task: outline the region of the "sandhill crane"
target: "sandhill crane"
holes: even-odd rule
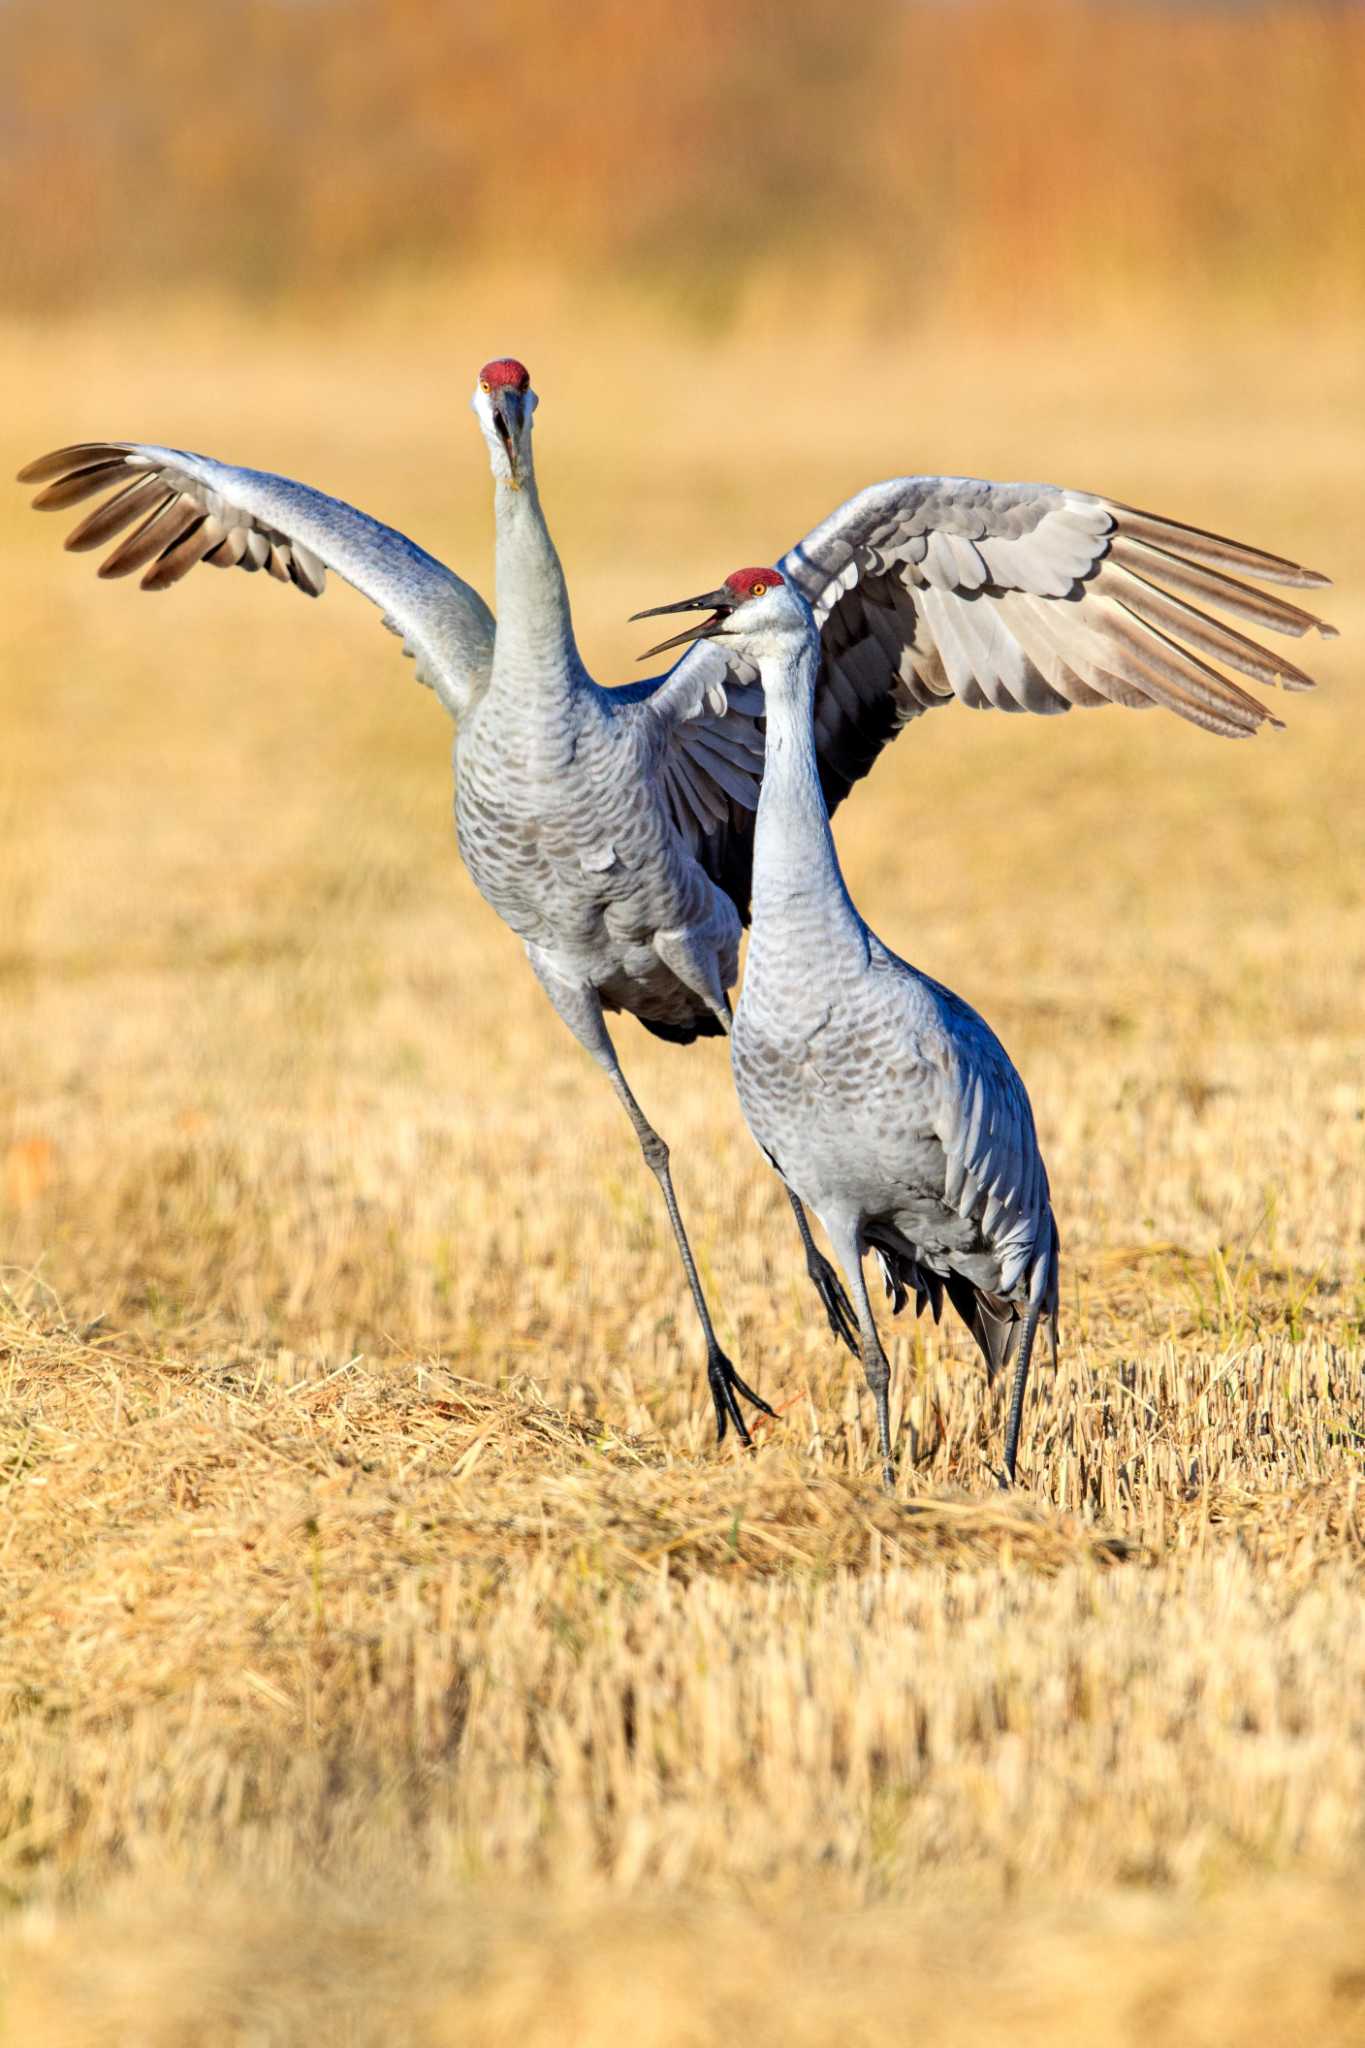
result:
[[[1012,1484],[1030,1356],[1040,1315],[1051,1316],[1055,1355],[1059,1241],[1029,1101],[1018,1073],[990,1027],[964,1001],[891,953],[861,919],[842,878],[823,791],[813,715],[823,652],[813,613],[799,592],[771,567],[736,570],[718,590],[660,610],[704,610],[712,615],[680,637],[717,642],[758,670],[766,714],[766,757],[754,831],[751,944],[730,1040],[733,1070],[743,1116],[767,1160],[824,1225],[856,1300],[865,1377],[874,1397],[885,1485],[894,1486],[888,1398],[889,1368],[867,1295],[863,1256],[876,1251],[897,1312],[911,1293],[939,1319],[945,1292],[976,1339],[990,1376],[1016,1356],[1004,1450],[1004,1479]]]
[[[676,1043],[728,1031],[741,925],[749,911],[753,815],[762,765],[762,697],[753,666],[701,643],[664,675],[608,691],[591,681],[577,652],[564,578],[541,508],[531,450],[535,397],[524,365],[505,357],[484,366],[471,397],[493,468],[499,625],[472,587],[403,536],[344,503],[295,482],[156,444],[88,441],[40,458],[20,473],[45,509],[103,499],[67,539],[79,551],[118,540],[100,575],[142,573],[144,589],[168,589],[199,562],[262,569],[316,597],[330,567],[375,602],[457,724],[456,813],[460,849],[477,887],[518,935],[552,1004],[611,1080],[662,1191],[705,1341],[719,1440],[729,1420],[748,1442],[736,1395],[771,1413],[720,1350],[672,1187],[668,1150],[639,1107],[620,1068],[603,1012],[625,1011]],[[832,810],[907,721],[954,697],[976,707],[1061,713],[1074,704],[1162,705],[1218,734],[1252,733],[1270,714],[1203,658],[1208,655],[1267,683],[1309,688],[1307,675],[1196,607],[1201,598],[1262,626],[1297,635],[1321,622],[1230,572],[1301,587],[1326,581],[1294,564],[1088,494],[1047,487],[912,476],[873,486],[852,499],[782,559],[783,575],[811,601],[823,638],[815,717],[822,789]],[[810,1272],[835,1332],[858,1351],[852,1308],[792,1196]]]

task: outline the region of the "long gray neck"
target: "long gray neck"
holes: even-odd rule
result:
[[[552,695],[574,686],[584,675],[575,643],[569,599],[559,558],[545,522],[535,477],[528,460],[525,472],[515,487],[503,480],[495,482],[497,622],[493,682],[508,681],[521,692],[529,688]]]
[[[866,930],[845,888],[818,773],[813,723],[814,692],[819,662],[819,645],[807,644],[794,654],[760,659],[766,718],[765,764],[756,819],[752,900],[754,944],[762,944],[766,931],[797,934],[814,922],[831,939],[846,938],[865,953]]]

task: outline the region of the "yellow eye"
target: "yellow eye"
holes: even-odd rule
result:
[[[485,379],[480,379],[480,389],[485,393],[491,392],[491,386],[489,381]]]
[[[751,596],[756,597],[765,594],[768,587],[765,583],[759,582],[755,582],[751,587]]]

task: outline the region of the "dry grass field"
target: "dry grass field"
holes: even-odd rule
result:
[[[536,373],[539,461],[590,667],[624,679],[640,642],[625,616],[776,553],[858,485],[904,468],[1054,477],[1230,531],[1326,569],[1341,640],[1305,656],[1323,688],[1278,704],[1288,729],[1239,746],[1126,712],[1026,721],[949,709],[912,727],[838,819],[853,893],[888,940],[991,1017],[1027,1078],[1052,1175],[1065,1252],[1061,1366],[1037,1372],[1013,1497],[990,1480],[1002,1420],[960,1329],[890,1324],[902,1476],[895,1501],[878,1492],[866,1402],[812,1307],[784,1200],[744,1133],[719,1046],[674,1051],[621,1024],[625,1065],[666,1136],[725,1342],[780,1412],[751,1457],[715,1451],[695,1332],[660,1205],[618,1108],[461,872],[449,830],[449,724],[362,601],[201,574],[164,599],[100,583],[16,488],[0,491],[0,1892],[0,2040],[81,2048],[512,2042],[1059,2044],[1365,2042],[1365,1269],[1365,803],[1361,803],[1365,388],[1357,339],[1336,331],[1083,333],[1059,346],[919,334],[879,346],[752,318],[715,353],[565,295],[488,318],[489,297],[334,331],[198,308],[0,331],[0,470],[87,433],[153,437],[301,475],[401,524],[491,592],[488,483],[465,397],[481,359],[512,347]]]

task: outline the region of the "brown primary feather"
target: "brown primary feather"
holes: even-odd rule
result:
[[[163,508],[140,526],[101,564],[98,573],[104,579],[133,573],[177,543],[205,515],[192,501],[177,493]]]
[[[107,490],[125,468],[122,457],[115,457],[77,469],[40,491],[33,501],[34,509],[45,510],[63,509]]]
[[[1149,542],[1130,539],[1121,528],[1111,544],[1108,559],[1150,580],[1155,577],[1186,595],[1202,598],[1216,607],[1268,629],[1296,637],[1314,629],[1323,637],[1336,638],[1336,629],[1305,610],[1221,572],[1199,566]]]
[[[1118,604],[1108,628],[1118,656],[1122,675],[1137,682],[1154,700],[1207,729],[1232,736],[1254,732],[1261,723],[1281,724],[1255,699],[1178,644]]]
[[[176,472],[152,467],[120,443],[75,444],[36,459],[19,472],[20,482],[44,484],[34,502],[39,509],[58,509],[112,491],[68,536],[65,546],[77,552],[98,548],[128,526],[134,529],[99,569],[101,577],[125,576],[154,563],[140,587],[155,592],[172,586],[202,559],[220,568],[240,566],[251,572],[263,567],[276,579],[317,598],[326,587],[326,567],[319,557],[287,538],[244,525],[229,529],[210,515],[197,487],[182,490],[168,478]]]
[[[246,550],[247,534],[243,527],[233,527],[220,542],[205,555],[204,560],[216,568],[230,568],[241,563]]]
[[[100,461],[111,460],[116,457],[121,461],[126,458],[126,450],[121,444],[103,442],[90,444],[73,444],[41,456],[24,466],[17,474],[17,481],[26,484],[43,483],[67,475]]]
[[[954,694],[967,704],[1039,712],[1109,700],[1137,707],[1157,703],[1216,732],[1244,733],[1272,720],[1259,703],[1208,664],[1215,660],[1266,684],[1306,690],[1313,681],[1294,665],[1204,610],[1200,602],[1278,633],[1333,632],[1305,610],[1239,580],[1232,570],[1274,583],[1320,588],[1328,579],[1287,559],[1117,501],[1092,501],[1083,519],[1074,506],[1048,514],[1038,532],[1017,544],[1041,545],[1044,529],[1061,521],[1052,550],[1075,551],[1069,527],[1082,523],[1092,566],[1075,563],[1072,588],[1030,598],[1030,560],[998,561],[953,531],[935,528],[919,558],[881,563],[875,547],[856,553],[863,576],[833,607],[825,628],[824,750],[848,781],[860,776],[906,716]],[[53,510],[113,490],[67,539],[76,551],[100,546],[129,525],[135,526],[98,572],[111,577],[146,568],[144,589],[166,589],[203,558],[217,567],[265,568],[272,577],[316,596],[326,583],[325,565],[287,536],[248,523],[230,529],[209,516],[199,488],[181,489],[128,443],[75,444],[40,457],[20,472],[21,480],[42,485],[36,504]],[[1094,529],[1095,509],[1104,514],[1106,532]]]
[[[1264,684],[1303,689],[1313,688],[1312,680],[1288,660],[1124,567],[1106,562],[1090,587],[1118,599],[1134,615],[1213,660],[1223,661]]]
[[[210,548],[216,546],[225,536],[221,523],[209,516],[202,515],[163,553],[141,581],[141,589],[158,592],[170,587],[190,571]]]
[[[65,547],[71,551],[83,552],[97,547],[154,508],[159,508],[170,502],[172,494],[158,474],[137,473],[126,486],[85,518],[66,538]]]
[[[1311,689],[1311,676],[1211,612],[1227,613],[1278,633],[1333,632],[1300,606],[1241,582],[1230,570],[1305,587],[1321,587],[1327,579],[1288,560],[1182,523],[1105,501],[1106,532],[1089,532],[1090,566],[1076,565],[1070,586],[1045,595],[1033,592],[1036,564],[1025,558],[987,562],[1002,580],[981,584],[956,548],[882,561],[875,546],[854,555],[862,574],[831,606],[823,628],[825,671],[816,710],[822,768],[837,762],[847,780],[865,771],[901,721],[887,719],[887,699],[905,700],[904,716],[951,695],[968,705],[1045,712],[1108,701],[1134,708],[1159,706],[1224,737],[1241,736],[1280,722],[1222,671],[1223,665],[1270,686]]]
[[[1119,531],[1207,567],[1232,569],[1260,580],[1308,588],[1325,587],[1331,579],[1283,558],[1212,533],[1112,500],[1107,501],[1119,516]]]

